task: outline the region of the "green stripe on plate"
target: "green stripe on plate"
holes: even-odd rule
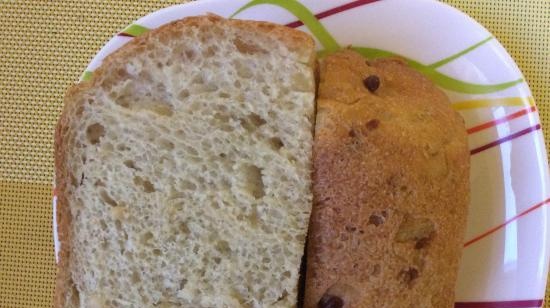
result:
[[[144,33],[149,31],[150,29],[140,25],[136,24],[131,24],[122,31],[121,34],[124,35],[129,36],[136,37]]]
[[[93,74],[93,71],[89,71],[87,70],[83,72],[80,78],[81,81],[87,81],[91,79]]]

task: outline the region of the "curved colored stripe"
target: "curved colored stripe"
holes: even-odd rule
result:
[[[470,151],[470,155],[474,155],[491,148],[499,145],[503,143],[514,139],[522,136],[531,132],[542,129],[540,124],[536,124],[536,125],[517,132],[515,133],[499,139],[490,143],[474,149]]]
[[[363,4],[371,3],[373,1],[357,1],[349,3],[340,7],[336,7],[327,11],[314,15],[310,12],[308,8],[295,0],[253,0],[237,10],[230,18],[251,7],[262,4],[270,4],[282,7],[297,17],[306,26],[325,48],[317,54],[321,56],[329,54],[340,49],[339,45],[323,25],[316,17],[322,18],[340,12],[351,9]],[[506,89],[522,82],[522,78],[512,81],[498,84],[486,85],[471,83],[452,78],[437,71],[435,68],[449,62],[478,47],[491,39],[488,38],[460,52],[435,63],[431,65],[424,65],[416,61],[402,57],[414,68],[426,75],[439,86],[452,91],[471,94],[483,94],[495,92]],[[352,48],[365,56],[372,58],[395,55],[390,52],[376,49],[361,47]],[[297,25],[296,22],[288,24],[292,26]]]
[[[93,71],[89,71],[87,70],[83,72],[80,78],[81,81],[87,81],[91,79],[92,77]]]
[[[357,7],[376,2],[381,0],[357,0],[359,1],[355,1],[342,5],[314,15],[317,19],[321,19],[338,13],[352,9]],[[298,20],[299,21],[292,22],[286,25],[288,27],[295,28],[304,25],[302,21]]]
[[[424,69],[418,69],[423,73],[435,83],[439,86],[445,89],[461,93],[472,94],[486,94],[504,90],[518,84],[522,83],[524,80],[521,78],[508,82],[501,83],[497,84],[491,84],[487,85],[481,84],[476,84],[463,81],[452,78],[437,71],[427,67]]]
[[[318,52],[321,56],[340,50],[340,46],[319,20],[319,19],[363,5],[379,1],[377,0],[360,0],[351,2],[328,10],[314,16],[309,9],[299,2],[295,0],[253,0],[240,8],[230,16],[230,18],[251,7],[263,4],[269,4],[278,6],[288,11],[294,15],[299,19],[301,24],[296,22],[288,24],[291,26],[306,25],[311,32],[323,46],[325,50]],[[524,81],[521,78],[513,81],[497,84],[487,85],[471,83],[455,79],[441,73],[436,70],[437,67],[447,63],[480,46],[492,38],[492,36],[460,52],[435,63],[430,65],[425,65],[413,60],[402,57],[414,68],[423,73],[427,76],[439,86],[452,91],[471,94],[483,94],[490,93],[506,89]],[[387,51],[377,49],[362,47],[355,47],[354,49],[365,56],[371,58],[391,56],[400,56]],[[150,30],[146,27],[136,24],[131,24],[118,35],[136,37]]]
[[[479,241],[480,240],[501,229],[510,223],[520,218],[521,217],[526,215],[541,207],[550,203],[550,198],[544,201],[537,204],[511,218],[508,219],[504,222],[492,228],[473,238],[464,243],[464,247],[467,247],[474,243]]]
[[[123,36],[136,37],[144,33],[149,31],[150,29],[140,25],[136,24],[131,24],[118,34],[119,36]]]
[[[367,58],[376,58],[392,56],[396,56],[403,59],[413,68],[419,71],[428,77],[437,85],[445,89],[457,92],[471,94],[485,94],[500,91],[506,89],[524,81],[521,78],[517,80],[503,83],[487,85],[471,83],[452,78],[439,72],[435,69],[425,65],[416,61],[394,53],[374,48],[358,47],[353,47],[351,48]],[[322,51],[323,55],[326,51]]]
[[[236,12],[232,14],[229,18],[233,18],[234,16],[251,7],[263,4],[269,4],[278,6],[286,10],[294,15],[306,25],[313,35],[314,35],[327,51],[332,52],[339,50],[340,46],[332,36],[326,29],[323,24],[319,22],[315,15],[313,15],[309,9],[299,2],[295,0],[253,0],[237,10]]]
[[[455,303],[455,308],[528,308],[541,307],[543,303],[542,298],[537,300],[528,300],[506,301],[484,302],[459,302]]]
[[[479,108],[488,107],[513,106],[525,106],[523,107],[535,106],[535,102],[533,97],[510,97],[506,98],[486,99],[471,100],[458,102],[451,105],[456,110],[462,110]]]
[[[453,55],[439,61],[428,66],[429,67],[433,69],[440,67],[446,64],[455,60],[481,46],[495,37],[491,36],[487,38],[463,50]]]
[[[537,111],[535,106],[531,106],[531,107],[526,108],[501,118],[496,119],[467,129],[467,133],[470,134],[475,133],[488,128],[507,122],[525,115],[529,113]]]

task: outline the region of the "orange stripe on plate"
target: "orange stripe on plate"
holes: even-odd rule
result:
[[[468,134],[470,134],[498,125],[512,120],[532,112],[536,112],[536,106],[532,106],[527,108],[526,108],[519,111],[511,114],[502,118],[497,119],[472,127],[467,130]]]
[[[488,236],[523,216],[524,216],[537,209],[541,207],[550,203],[550,198],[544,201],[537,204],[522,212],[515,216],[496,226],[475,237],[464,243],[464,247],[470,246],[472,244]]]

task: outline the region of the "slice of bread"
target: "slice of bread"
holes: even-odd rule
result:
[[[313,70],[314,58],[314,41],[305,33],[269,23],[223,19],[215,16],[200,16],[177,21],[138,37],[105,59],[91,80],[72,87],[65,96],[65,107],[57,128],[55,150],[59,232],[61,249],[54,307],[291,307],[296,305],[298,276],[311,207],[311,156],[315,87]]]
[[[469,194],[469,154],[466,130],[461,116],[452,109],[448,97],[428,79],[398,59],[379,59],[370,62],[352,50],[344,50],[327,57],[321,61],[313,161],[314,166],[313,185],[314,204],[308,238],[305,307],[410,308],[451,308],[454,304],[454,290],[466,223]]]

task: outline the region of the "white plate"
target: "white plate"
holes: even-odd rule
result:
[[[138,20],[109,41],[93,59],[82,78],[87,79],[99,65],[104,57],[143,32],[182,17],[210,12],[227,17],[269,21],[287,25],[311,33],[316,37],[319,50],[332,51],[344,46],[353,46],[369,57],[396,54],[406,58],[412,66],[429,76],[435,83],[448,93],[454,108],[462,114],[469,130],[471,154],[471,200],[466,239],[456,292],[457,307],[517,307],[541,307],[544,295],[548,266],[548,211],[549,195],[547,158],[539,118],[529,89],[515,63],[495,38],[478,23],[452,7],[430,0],[361,0],[357,1],[307,0],[300,2],[293,0],[206,0],[162,9]],[[56,239],[56,256],[59,247]]]

